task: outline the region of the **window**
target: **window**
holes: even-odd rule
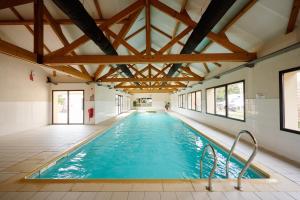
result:
[[[123,96],[121,95],[115,95],[115,102],[116,110],[116,114],[121,114],[123,110]]]
[[[226,87],[224,86],[216,88],[215,89],[215,111],[217,115],[226,116]]]
[[[212,88],[207,89],[206,92],[206,111],[208,114],[212,114],[242,121],[246,120],[245,119],[245,107],[244,109],[245,100],[244,81],[238,81],[240,82],[230,83],[225,85],[219,86]]]
[[[196,110],[196,94],[197,93],[193,92],[191,94],[191,108],[192,110]]]
[[[231,118],[237,119],[244,120],[244,86],[243,82],[241,82],[237,83],[229,84],[227,87],[227,91],[228,109],[228,117]]]
[[[183,108],[183,95],[179,95],[178,98],[178,106],[179,108]]]
[[[210,88],[212,89],[207,89],[206,92],[206,112],[210,114],[215,114],[215,99],[214,88]]]
[[[186,94],[183,94],[182,97],[182,108],[186,108],[187,107],[186,102]]]
[[[196,95],[196,111],[200,111],[201,113],[202,109],[202,92],[201,91],[197,91],[195,97]]]
[[[191,93],[188,93],[187,96],[187,108],[190,109],[191,109]]]
[[[280,92],[280,126],[281,130],[288,131],[294,133],[300,134],[300,67],[297,67],[279,72]]]

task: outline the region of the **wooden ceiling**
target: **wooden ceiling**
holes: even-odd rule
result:
[[[128,55],[111,56],[107,55],[80,55],[76,54],[75,50],[90,40],[86,34],[69,43],[62,31],[61,24],[72,24],[72,21],[68,19],[55,19],[41,0],[7,0],[0,3],[0,9],[9,8],[19,20],[0,20],[0,25],[11,25],[11,24],[23,26],[34,36],[34,51],[32,52],[0,39],[0,52],[31,62],[39,64],[52,70],[55,75],[56,71],[65,73],[88,82],[100,82],[115,83],[115,88],[122,89],[130,93],[157,92],[173,92],[179,89],[187,86],[189,82],[205,80],[204,77],[192,71],[190,67],[190,63],[202,63],[208,74],[211,70],[207,67],[207,63],[212,63],[221,68],[220,62],[245,62],[250,61],[256,58],[256,52],[248,52],[229,40],[225,32],[255,4],[257,0],[250,0],[223,28],[219,33],[210,32],[207,37],[211,42],[200,52],[194,51],[193,54],[170,54],[172,47],[176,44],[185,46],[180,40],[191,32],[197,23],[190,18],[186,6],[189,0],[183,0],[180,11],[179,12],[158,0],[138,0],[114,15],[108,19],[104,19],[102,15],[101,8],[97,0],[93,0],[98,13],[98,18],[94,20],[98,26],[112,42],[113,47],[116,49],[121,45],[127,49]],[[151,16],[150,7],[152,6],[176,20],[176,25],[172,34],[170,34],[151,24]],[[49,24],[63,45],[62,48],[52,51],[44,44],[43,31],[44,24]],[[26,21],[14,7],[20,5],[34,2],[34,19]],[[151,31],[155,31],[168,38],[170,41],[157,51],[152,46]],[[142,51],[137,50],[133,45],[129,44],[128,40],[133,39],[142,31],[146,30],[146,48]],[[286,33],[293,31],[299,10],[300,5],[299,0],[294,0],[294,3]],[[145,25],[132,33],[128,35],[137,18],[143,9],[145,9]],[[212,43],[216,43],[228,50],[231,53],[203,53]],[[172,63],[187,63],[178,70],[178,75],[173,77],[168,77],[166,74]],[[126,64],[135,76],[132,78],[128,78],[113,64]],[[94,74],[90,74],[85,68],[84,64],[98,64],[98,67]],[[117,34],[110,29],[111,26],[117,23],[123,26]],[[180,23],[187,25],[185,29],[178,33]],[[142,63],[147,65],[143,69],[139,69],[135,66]],[[155,67],[155,63],[164,63],[163,67],[159,69]],[[103,74],[104,69],[109,69],[107,73]],[[79,69],[74,68],[73,65],[77,65]]]

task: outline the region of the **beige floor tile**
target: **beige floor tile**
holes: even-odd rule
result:
[[[128,192],[113,192],[111,198],[111,200],[127,200],[128,196]]]
[[[163,187],[164,191],[194,191],[194,189],[192,183],[188,182],[184,182],[186,183],[163,183]]]
[[[112,192],[97,192],[95,199],[96,200],[110,200],[112,195]]]
[[[161,198],[160,192],[145,192],[144,200],[160,200]]]
[[[35,193],[36,192],[19,192],[18,195],[17,194],[14,198],[14,200],[31,200]]]
[[[22,187],[17,191],[40,191],[43,186],[45,186],[45,184],[39,183],[27,183],[22,185],[24,186]]]
[[[74,184],[65,183],[67,184],[62,183],[60,184],[50,183],[52,184],[47,184],[43,186],[40,190],[41,191],[54,191],[52,192],[59,191],[71,191],[71,189],[73,185]]]
[[[66,192],[49,192],[51,193],[47,196],[46,200],[61,200],[66,194]]]
[[[133,184],[132,186],[132,184],[120,183],[104,183],[102,188],[100,189],[103,191],[121,191],[119,192],[124,191],[132,191]]]
[[[133,184],[132,192],[133,191],[163,191],[163,188],[162,183],[141,183],[139,184]]]
[[[177,199],[180,200],[193,200],[193,196],[191,192],[176,192]]]
[[[6,172],[27,172],[27,173],[31,172],[35,169],[41,166],[41,161],[37,160],[26,160],[22,162],[20,162],[5,169],[3,170]]]
[[[128,200],[143,200],[144,198],[145,193],[143,192],[129,192],[128,196]]]
[[[50,192],[38,192],[36,193],[32,196],[30,200],[45,200],[50,194]]]
[[[95,199],[96,195],[96,192],[82,192],[78,199],[79,200],[91,200]]]
[[[161,196],[161,200],[177,200],[177,197],[175,192],[161,192],[160,195]]]
[[[103,186],[103,184],[99,183],[75,183],[71,189],[73,191],[101,191],[101,190]]]
[[[209,196],[208,196],[207,192],[191,192],[193,196],[194,199],[197,200],[209,200]]]

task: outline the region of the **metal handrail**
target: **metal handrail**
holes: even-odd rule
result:
[[[206,188],[207,190],[212,191],[212,182],[211,180],[216,168],[217,164],[217,157],[214,149],[211,144],[207,144],[204,148],[200,161],[200,176],[202,179],[202,168],[203,158],[205,154],[206,153],[208,148],[210,148],[213,154],[214,158],[214,164],[212,169],[211,170],[209,177],[208,186]]]
[[[247,134],[251,137],[252,141],[253,141],[254,147],[253,151],[251,155],[247,161],[245,165],[241,171],[237,179],[237,187],[235,187],[239,190],[241,190],[241,179],[244,174],[249,167],[255,156],[257,152],[258,148],[257,140],[256,139],[253,134],[246,130],[241,130],[243,131],[240,131],[235,140],[233,145],[232,146],[229,154],[226,161],[226,176],[228,179],[229,173],[229,162],[235,148],[235,147],[239,140],[242,134],[246,133]]]

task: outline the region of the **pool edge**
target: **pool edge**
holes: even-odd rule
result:
[[[102,130],[101,131],[97,130],[93,132],[88,136],[82,139],[82,140],[61,153],[59,155],[38,167],[31,172],[26,175],[20,180],[22,182],[39,183],[170,183],[182,183],[186,182],[197,183],[206,183],[208,179],[35,179],[29,178],[33,175],[37,173],[43,169],[47,169],[61,159],[67,156],[70,152],[94,139],[113,127],[117,123],[124,119],[139,111],[131,111],[125,116],[121,118],[116,118],[115,121]],[[254,183],[274,183],[279,181],[275,178],[275,174],[264,166],[258,163],[254,162],[249,166],[263,174],[267,178],[253,179],[243,179],[242,178],[243,182]],[[199,134],[218,145],[226,151],[228,152],[231,150],[226,147],[214,139],[208,136],[195,128],[191,125],[179,118],[170,114],[169,112],[164,112],[169,115],[179,120]],[[216,182],[234,182],[238,179],[229,178],[227,179],[212,179]],[[234,152],[233,155],[242,161],[246,162],[245,156],[240,155]]]

